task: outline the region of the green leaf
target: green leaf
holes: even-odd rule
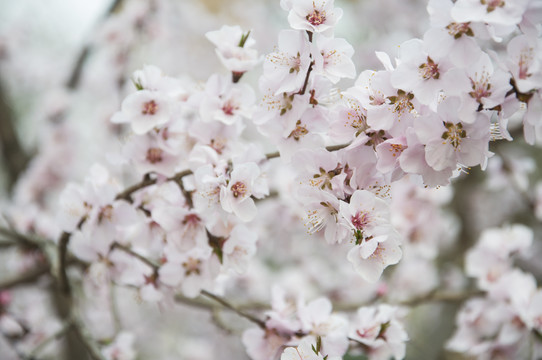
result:
[[[243,34],[238,45],[240,47],[244,47],[245,44],[249,36],[251,31],[250,30],[245,34]]]

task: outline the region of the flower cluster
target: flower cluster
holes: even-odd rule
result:
[[[482,359],[499,357],[518,358],[528,351],[534,351],[533,357],[541,356],[539,347],[530,348],[529,337],[540,336],[542,329],[542,316],[541,299],[542,293],[537,287],[537,282],[533,275],[512,266],[513,257],[528,253],[534,235],[530,229],[522,225],[513,225],[505,228],[495,228],[484,231],[475,247],[468,252],[466,260],[466,273],[477,280],[478,287],[485,292],[485,297],[480,297],[469,300],[457,315],[457,330],[448,343],[449,349]]]
[[[405,354],[405,342],[409,339],[403,327],[402,312],[399,308],[384,304],[372,307],[362,307],[358,309],[356,317],[349,322],[346,316],[332,313],[332,305],[328,298],[319,298],[306,304],[302,297],[288,297],[282,289],[275,287],[273,291],[272,310],[266,313],[267,317],[264,328],[250,328],[243,333],[243,341],[251,358],[265,360],[276,358],[277,354],[282,353],[281,360],[299,359],[306,360],[341,359],[347,350],[349,340],[356,343],[356,347],[366,353],[370,359],[387,359],[391,356],[397,359],[403,358]]]
[[[206,33],[226,74],[214,73],[202,82],[168,76],[157,66],[147,65],[133,73],[130,90],[108,125],[122,140],[104,162],[91,166],[82,182],[69,182],[61,193],[58,207],[46,212],[47,189],[61,185],[75,156],[65,156],[64,168],[52,169],[59,156],[73,148],[68,130],[55,132],[51,147],[39,156],[19,183],[11,206],[0,220],[0,236],[24,243],[7,267],[17,273],[39,269],[36,279],[49,272],[63,297],[68,295],[69,314],[58,311],[64,322],[46,314],[47,300],[26,313],[31,306],[22,301],[18,310],[10,291],[0,288],[0,333],[21,340],[15,349],[29,355],[42,339],[75,330],[86,344],[83,322],[101,348],[88,347],[95,358],[135,360],[140,329],[120,325],[117,302],[131,305],[118,290],[134,291],[135,302],[173,312],[175,302],[213,310],[213,322],[231,332],[218,309],[199,297],[216,302],[258,326],[239,330],[246,353],[253,360],[336,360],[359,353],[372,360],[406,357],[405,307],[430,298],[440,282],[446,290],[464,288],[463,279],[453,282],[454,270],[436,266],[438,258],[459,232],[458,220],[439,208],[449,203],[453,192],[446,186],[473,167],[488,168],[490,186],[497,188],[511,175],[521,194],[526,193],[534,164],[495,156],[491,164],[490,141],[513,140],[521,122],[526,143],[534,144],[542,140],[542,46],[538,0],[429,0],[430,28],[421,37],[403,42],[394,55],[376,51],[382,69],[356,72],[353,47],[346,39],[335,37],[336,28],[345,13],[331,0],[280,0],[290,28],[279,33],[277,46],[267,56],[259,56],[253,31],[229,25]],[[531,341],[538,357],[542,332],[542,294],[533,275],[515,266],[514,257],[527,252],[535,235],[527,226],[517,225],[487,230],[465,257],[465,270],[485,296],[468,300],[457,316],[458,329],[447,344],[448,349],[481,359],[497,357],[520,358]],[[208,347],[211,337],[183,351],[198,354],[198,359],[217,358]],[[129,19],[131,28],[143,27],[142,14],[157,9],[139,5]],[[263,70],[254,89],[249,78],[259,64]],[[239,308],[231,304],[222,295],[238,293]],[[542,200],[528,205],[541,218]],[[128,46],[130,39],[121,37],[117,41]],[[301,293],[316,298],[307,303]],[[338,87],[352,79],[346,90]]]

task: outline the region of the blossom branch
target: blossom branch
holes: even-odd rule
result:
[[[145,177],[142,181],[131,186],[127,188],[123,191],[118,194],[115,198],[117,200],[125,200],[132,203],[131,195],[136,192],[146,187],[154,185],[157,183],[157,179],[153,178]],[[186,169],[168,178],[167,181],[174,181],[180,184],[180,183],[184,177],[192,174],[192,170]],[[350,145],[349,143],[347,144],[343,144],[328,146],[326,148],[329,152],[340,150]],[[280,157],[280,153],[278,151],[274,152],[265,154],[266,159],[272,159]]]

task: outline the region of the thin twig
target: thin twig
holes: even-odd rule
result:
[[[310,76],[310,74],[312,71],[314,63],[314,61],[311,61],[305,78],[303,86],[299,93],[301,95],[305,94],[308,83]]]
[[[473,297],[480,296],[484,294],[482,291],[468,291],[464,292],[431,292],[425,295],[419,297],[397,302],[388,302],[391,304],[399,305],[403,306],[414,307],[430,303],[439,302],[456,303],[460,303]],[[334,304],[333,309],[337,311],[351,312],[356,311],[361,307],[370,306],[372,303],[363,303],[361,304]]]
[[[63,325],[61,329],[43,341],[38,345],[29,353],[28,358],[31,359],[35,359],[36,355],[42,350],[49,344],[54,341],[59,339],[62,337],[71,329],[72,325],[71,319],[68,319]]]
[[[176,302],[192,307],[197,308],[204,310],[212,310],[215,306],[215,305],[207,301],[203,301],[196,299],[188,298],[179,294],[176,294],[174,298]]]
[[[111,312],[113,319],[115,328],[115,332],[118,333],[122,328],[121,320],[120,319],[119,310],[117,305],[116,296],[115,290],[116,290],[114,283],[110,280],[109,289],[110,295],[109,297]]]
[[[154,262],[142,255],[134,251],[130,248],[117,242],[114,242],[111,246],[111,250],[118,249],[136,258],[144,263],[150,267],[155,271],[153,272],[157,272],[159,268],[159,265],[154,263]]]
[[[434,302],[457,303],[461,303],[471,298],[484,295],[484,292],[477,290],[478,291],[454,292],[436,292],[430,293],[424,296],[400,302],[399,304],[402,305],[412,307]]]
[[[131,195],[137,191],[146,187],[153,185],[157,183],[157,179],[145,178],[140,182],[133,185],[127,188],[116,196],[115,200],[125,200],[132,203]],[[192,174],[192,171],[187,169],[177,173],[171,177],[166,180],[169,181],[173,181],[177,182],[181,181],[183,177]]]
[[[326,149],[327,151],[331,152],[340,150],[349,146],[351,144],[349,143],[345,143],[347,144],[342,144],[327,146]],[[280,153],[278,151],[276,152],[268,153],[265,155],[267,159],[271,159],[280,157]]]
[[[226,308],[236,313],[240,316],[245,318],[250,321],[258,325],[260,328],[265,329],[265,321],[260,319],[239,309],[220,296],[216,295],[205,290],[201,290],[201,295],[205,296],[217,302]]]

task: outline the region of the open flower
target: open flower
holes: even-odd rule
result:
[[[284,30],[279,33],[278,46],[278,51],[272,53],[267,56],[263,66],[264,70],[264,77],[271,91],[276,95],[286,92],[298,91],[302,88],[310,62],[311,63],[308,39],[306,34],[298,31],[288,30]]]
[[[333,28],[342,16],[344,12],[339,8],[334,8],[334,0],[296,0],[292,2],[291,10],[288,15],[288,20],[291,27],[295,29],[309,31],[318,33],[325,32],[329,33],[333,31]]]
[[[340,201],[340,215],[344,226],[350,229],[355,246],[349,251],[347,258],[354,266],[357,272],[367,281],[374,282],[380,277],[384,268],[398,262],[402,256],[402,252],[399,246],[399,236],[390,223],[390,215],[388,203],[366,190],[356,190],[348,203]]]
[[[231,173],[231,176],[227,186],[220,187],[220,202],[223,208],[226,212],[233,213],[244,221],[250,221],[256,216],[256,207],[254,201],[251,197],[253,195],[258,198],[265,196],[268,192],[267,185],[262,183],[262,179],[259,179],[260,175],[260,168],[254,163],[250,162],[237,165]]]
[[[231,26],[223,25],[220,30],[207,32],[205,35],[216,47],[216,53],[223,65],[232,72],[241,74],[253,68],[259,61],[257,50],[250,48],[255,44],[255,40],[250,36],[250,30],[246,33],[238,26]]]
[[[168,97],[158,91],[140,90],[130,95],[123,101],[120,112],[115,113],[111,120],[114,123],[130,123],[132,130],[138,135],[144,134],[155,128],[168,122],[170,118],[170,105]]]

